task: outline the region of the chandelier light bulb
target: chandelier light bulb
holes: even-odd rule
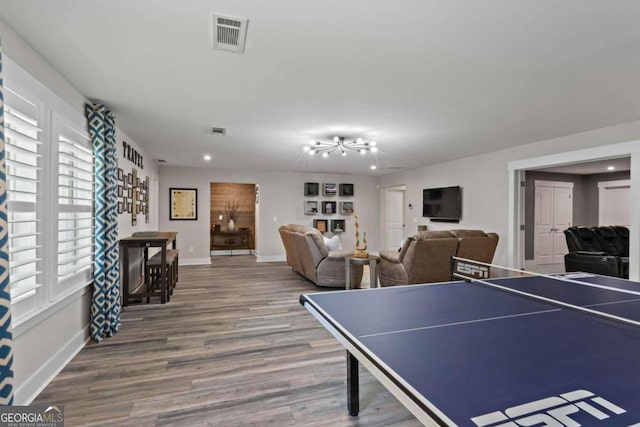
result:
[[[346,155],[346,151],[343,150],[341,153],[344,158]]]
[[[207,154],[206,153],[203,157],[204,160],[206,161],[210,161],[212,159],[211,155]]]
[[[363,143],[363,139],[360,137],[356,139],[356,142],[359,144]]]
[[[309,150],[309,155],[315,155],[316,151],[314,149],[310,149],[312,150]]]
[[[361,148],[359,151],[361,155],[362,153],[362,155],[366,154],[366,150],[365,148]]]
[[[341,140],[340,139],[338,136],[334,136],[333,139],[334,142],[337,143]]]
[[[376,165],[371,165],[370,168],[372,170],[376,170],[377,169]]]
[[[369,144],[371,146],[376,146],[377,144],[377,142],[375,141],[370,141]]]
[[[375,152],[374,153],[378,151],[378,148],[374,146],[373,146],[370,148],[371,152]]]
[[[311,148],[308,146],[304,146],[303,149],[303,151],[308,152]]]
[[[322,154],[323,158],[328,158],[329,155],[328,152],[325,152]]]

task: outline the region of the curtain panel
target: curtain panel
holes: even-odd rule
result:
[[[117,185],[116,180],[117,162],[115,132],[115,121],[112,113],[103,104],[87,104],[85,109],[95,157],[95,265],[91,312],[90,334],[94,341],[99,342],[106,337],[111,336],[117,332],[120,324],[120,281],[117,218]]]
[[[8,237],[8,225],[5,153],[3,80],[2,71],[2,56],[0,47],[0,405],[13,405],[13,361],[11,315],[11,306],[9,272]]]

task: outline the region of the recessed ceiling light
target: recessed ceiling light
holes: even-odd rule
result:
[[[615,170],[615,166],[609,166],[608,165],[607,170],[611,171]]]
[[[375,165],[371,165],[370,168],[372,170],[376,170],[377,168],[377,166]]]
[[[207,154],[206,153],[203,157],[204,160],[206,161],[210,161],[212,159],[211,155]]]

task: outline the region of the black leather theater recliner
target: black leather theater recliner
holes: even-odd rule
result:
[[[565,257],[565,268],[567,272],[580,271],[617,277],[628,278],[628,228],[619,226],[613,227],[593,227],[573,226],[564,231],[568,247],[570,252]]]

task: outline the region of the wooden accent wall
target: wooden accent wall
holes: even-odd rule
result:
[[[214,225],[221,224],[221,230],[226,232],[228,219],[225,214],[225,207],[228,201],[236,201],[240,203],[238,222],[236,220],[236,229],[248,227],[251,231],[250,248],[255,250],[255,184],[219,183],[210,183],[210,228],[213,229]],[[218,217],[219,213],[223,215],[223,220],[219,222]]]

